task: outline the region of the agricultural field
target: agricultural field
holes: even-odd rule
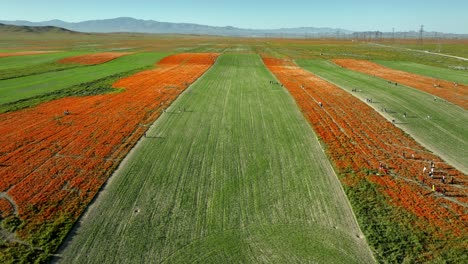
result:
[[[259,56],[227,54],[220,57],[213,68],[183,94],[149,130],[123,168],[117,173],[80,223],[79,228],[59,258],[63,263],[95,261],[109,263],[115,262],[140,261],[186,263],[190,261],[219,263],[232,262],[289,262],[332,261],[336,263],[373,263],[373,257],[360,230],[339,182],[312,131],[285,90],[278,84],[273,84],[274,78],[264,67]],[[107,254],[112,249],[113,257]]]
[[[61,64],[59,62],[35,65],[33,69],[29,68],[27,76],[23,76],[20,70],[14,72],[21,77],[0,80],[0,112],[4,112],[14,110],[59,98],[67,96],[78,95],[88,95],[87,88],[96,82],[103,81],[110,76],[116,75],[121,78],[132,73],[153,67],[156,61],[168,53],[142,53],[127,55],[103,64],[88,66],[80,66],[76,64]],[[59,66],[62,70],[56,70]]]
[[[422,51],[426,51],[438,53],[449,54],[455,56],[460,56],[468,59],[468,50],[465,48],[468,44],[468,40],[464,39],[456,40],[457,39],[452,40],[448,39],[449,40],[439,39],[427,39],[429,40],[424,40],[422,44],[417,40],[399,40],[391,44],[392,45],[399,48],[407,48]]]
[[[129,52],[103,52],[101,53],[89,54],[65,58],[59,61],[59,63],[66,64],[72,64],[91,65],[102,64],[120,57],[131,54],[133,54]]]
[[[462,242],[468,234],[465,224],[467,220],[466,213],[467,200],[466,193],[466,175],[456,170],[425,149],[406,134],[384,118],[376,111],[348,92],[296,66],[291,61],[265,58],[264,62],[286,87],[297,102],[316,132],[326,145],[328,154],[338,171],[366,235],[375,252],[376,258],[382,262],[415,262],[440,261],[461,262],[466,244]],[[435,168],[432,178],[421,173],[424,166]],[[451,182],[441,182],[440,179],[446,177]],[[443,195],[433,195],[434,190]],[[436,241],[432,240],[433,236],[440,239]]]
[[[48,259],[56,249],[75,221],[125,155],[145,132],[147,124],[153,122],[168,105],[190,84],[203,74],[213,64],[216,54],[179,54],[163,58],[155,69],[144,71],[130,77],[119,80],[114,87],[125,87],[125,91],[111,94],[80,97],[69,97],[48,102],[35,107],[0,115],[0,144],[2,148],[0,159],[0,192],[2,248],[2,262],[28,262],[32,260],[42,262]]]
[[[55,51],[28,51],[24,52],[0,52],[0,58],[6,57],[19,56],[33,55],[44,54],[51,53],[55,53]]]
[[[80,66],[76,64],[67,64],[59,63],[58,60],[63,59],[68,57],[83,54],[80,52],[62,52],[58,53],[47,54],[22,56],[20,57],[16,56],[6,57],[0,58],[0,62],[2,63],[0,67],[0,80],[4,80],[8,79],[17,78],[30,75],[45,73],[55,71],[60,71]]]
[[[391,61],[387,61],[377,60],[375,62],[384,66],[395,69],[424,76],[431,77],[437,79],[445,80],[462,84],[468,85],[468,72],[462,68],[458,69],[454,67],[448,69],[439,67],[430,66],[413,62]]]
[[[468,52],[465,40],[448,40],[444,43],[428,42],[422,47],[408,40],[373,43],[348,39],[273,39],[174,35],[50,33],[38,34],[0,32],[0,240],[0,263],[56,262],[61,263],[160,262],[179,263],[183,262],[304,263],[316,261],[322,263],[463,263],[466,258],[468,227],[467,127],[466,98],[468,61],[408,50],[403,47],[432,50],[441,46],[448,54],[463,56]],[[427,175],[432,163],[434,167],[433,178]],[[435,79],[442,86],[432,88]]]
[[[428,93],[437,96],[433,98],[435,103],[442,98],[449,102],[468,110],[468,85],[460,84],[439,79],[431,78],[388,68],[365,60],[343,59],[336,59],[332,61],[339,66],[378,77],[387,80],[389,84],[397,86],[402,84]]]
[[[465,109],[440,99],[434,102],[434,95],[400,84],[390,83],[386,80],[340,67],[332,62],[324,60],[298,60],[299,65],[330,82],[337,85],[358,97],[390,120],[395,120],[397,126],[401,127],[435,153],[464,172],[468,174],[468,157],[466,153],[466,143],[468,139],[467,129],[468,117]],[[367,102],[366,99],[372,99],[372,103]],[[408,114],[406,119],[404,113]]]
[[[29,67],[30,68],[35,67],[42,64],[55,62],[61,59],[68,57],[75,56],[83,54],[82,52],[72,52],[68,51],[66,52],[59,52],[47,54],[43,54],[22,56],[19,57],[17,56],[2,57],[0,60],[1,62],[0,67],[0,71],[9,70],[15,70]],[[14,52],[9,52],[9,54],[14,54]]]
[[[277,40],[266,41],[260,44],[254,45],[256,52],[271,57],[298,59],[341,59],[345,58],[365,60],[379,60],[390,61],[415,62],[425,65],[448,69],[465,69],[461,73],[468,69],[468,60],[461,60],[448,57],[444,57],[434,54],[422,52],[416,52],[378,43],[373,43],[350,40],[327,40],[275,39]]]

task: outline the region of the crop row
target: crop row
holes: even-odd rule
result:
[[[436,79],[415,74],[397,70],[391,69],[375,63],[363,60],[347,59],[336,59],[332,61],[340,66],[356,71],[379,77],[390,81],[391,86],[401,84],[418,89],[425,92],[435,95],[461,107],[468,110],[468,86],[443,80]]]
[[[0,192],[7,192],[17,205],[19,217],[23,223],[22,228],[16,233],[24,239],[36,234],[34,230],[45,225],[54,225],[54,221],[64,217],[69,220],[79,216],[107,179],[111,172],[142,135],[150,124],[160,115],[162,109],[166,107],[191,83],[200,77],[213,63],[218,54],[180,54],[171,56],[155,69],[142,72],[121,80],[114,84],[114,87],[124,87],[127,91],[112,94],[83,97],[70,97],[46,103],[34,108],[0,115],[1,150],[0,157]]]
[[[340,174],[347,175],[341,180],[346,184],[351,186],[363,178],[380,185],[383,192],[387,195],[389,203],[402,208],[418,217],[420,226],[426,230],[440,230],[437,234],[447,238],[451,236],[466,237],[468,233],[465,225],[468,220],[466,206],[468,202],[466,189],[467,181],[466,175],[446,164],[442,160],[425,149],[409,136],[367,105],[347,92],[298,67],[291,61],[278,59],[264,58],[264,62],[267,66],[290,92],[318,135],[327,146],[327,152]],[[431,162],[434,167],[433,176],[429,177]],[[433,189],[441,192],[445,191],[445,195],[435,193]],[[444,177],[445,183],[441,182]],[[423,172],[425,166],[427,171]]]
[[[126,55],[133,54],[130,52],[103,52],[101,53],[89,54],[70,57],[59,60],[60,63],[67,64],[74,63],[72,64],[91,65],[101,64]]]

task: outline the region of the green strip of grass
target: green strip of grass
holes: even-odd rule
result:
[[[0,58],[0,76],[5,71],[11,70],[13,69],[18,70],[25,69],[30,67],[35,68],[40,68],[40,66],[38,65],[52,63],[64,58],[74,56],[86,54],[82,52],[58,52],[60,53],[40,54],[34,55],[18,56],[6,57]]]
[[[47,63],[36,65],[28,66],[24,68],[14,68],[0,71],[0,80],[4,80],[23,77],[33,75],[45,73],[50,72],[54,72],[61,71],[78,67],[83,67],[82,65],[74,64],[63,64],[56,62]]]
[[[61,254],[63,263],[102,262],[156,262],[185,263],[189,262],[212,263],[281,263],[300,262],[371,263],[374,259],[359,228],[340,184],[310,127],[285,89],[269,82],[274,79],[256,55],[227,54],[220,57],[214,67],[184,93],[158,120],[112,180],[82,222],[76,236]]]

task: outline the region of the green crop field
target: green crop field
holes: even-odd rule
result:
[[[285,89],[269,82],[275,78],[267,71],[258,55],[225,54],[220,57],[213,68],[191,87],[160,117],[133,151],[79,223],[76,233],[58,255],[57,260],[64,263],[126,263],[151,262],[188,263],[296,263],[300,262],[371,263],[374,259],[358,226],[348,201],[332,168],[312,130]]]
[[[387,67],[399,70],[417,74],[430,77],[444,80],[451,81],[463,84],[468,84],[468,71],[464,70],[449,69],[445,68],[430,66],[417,63],[413,62],[391,61],[385,61],[377,60],[375,62]]]
[[[40,54],[36,55],[16,56],[0,58],[0,74],[4,70],[20,69],[28,67],[36,67],[41,64],[54,62],[67,57],[75,56],[85,54],[82,52],[57,52],[59,53]]]
[[[366,97],[373,99],[372,107],[383,114],[390,120],[395,119],[398,125],[408,133],[432,151],[463,172],[468,174],[468,157],[466,153],[466,143],[468,139],[467,127],[468,117],[465,110],[459,107],[441,100],[434,102],[432,95],[401,85],[396,87],[385,80],[342,68],[327,60],[297,60],[298,64],[313,73],[333,83],[350,92],[354,88],[362,91],[352,93],[365,101]],[[381,112],[382,108],[386,108],[388,112]],[[405,111],[409,117],[402,117]]]
[[[95,82],[99,82],[105,80],[111,76],[116,75],[121,78],[123,73],[132,73],[136,70],[141,70],[149,67],[153,67],[157,61],[169,54],[165,53],[139,53],[137,54],[127,55],[103,64],[91,66],[81,66],[59,71],[53,71],[16,78],[4,80],[0,80],[0,112],[15,110],[19,108],[35,105],[41,102],[66,96],[83,94],[88,96],[89,92],[76,92],[76,86],[84,85],[85,87],[77,90],[85,90]],[[71,93],[68,93],[67,89],[71,89]]]

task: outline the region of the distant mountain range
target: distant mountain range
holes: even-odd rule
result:
[[[94,33],[120,33],[118,32],[133,33],[168,34],[214,35],[236,37],[270,37],[307,38],[327,37],[336,38],[351,38],[366,39],[370,40],[384,38],[419,38],[419,32],[415,31],[401,32],[387,32],[373,31],[357,32],[345,29],[333,28],[302,27],[294,28],[266,29],[246,29],[229,26],[222,27],[185,23],[178,23],[160,22],[152,20],[143,20],[126,17],[109,19],[94,20],[72,23],[59,20],[53,20],[41,22],[33,22],[20,20],[12,21],[0,21],[2,24],[32,27],[36,27],[51,26],[79,32]],[[423,32],[423,38],[468,38],[468,34],[456,34],[436,32]]]
[[[25,33],[78,33],[73,31],[58,27],[52,26],[26,26],[8,25],[0,23],[0,32],[15,32],[20,33],[18,32]]]
[[[353,32],[345,29],[323,28],[308,27],[292,28],[270,29],[246,29],[228,26],[222,27],[211,26],[187,23],[178,23],[160,22],[152,20],[142,20],[125,17],[111,19],[95,20],[73,23],[57,20],[53,20],[41,22],[33,22],[20,20],[14,21],[0,21],[0,23],[4,24],[22,26],[52,26],[80,32],[95,33],[127,32],[132,33],[180,34],[211,35],[228,36],[255,37],[302,37],[325,36],[336,36],[337,34],[349,34]]]

